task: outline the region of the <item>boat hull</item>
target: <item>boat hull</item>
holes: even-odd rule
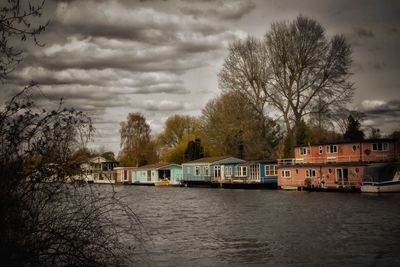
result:
[[[400,192],[400,182],[396,181],[396,182],[383,183],[375,184],[363,184],[361,187],[361,192],[366,193],[377,193],[396,192]]]

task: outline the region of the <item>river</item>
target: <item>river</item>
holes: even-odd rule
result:
[[[139,266],[318,266],[336,266],[349,265],[372,266],[400,266],[400,194],[374,195],[350,193],[292,192],[273,190],[241,190],[194,188],[167,188],[131,186],[116,186],[116,190],[136,213],[142,222],[146,242],[143,246],[147,250],[134,256]]]

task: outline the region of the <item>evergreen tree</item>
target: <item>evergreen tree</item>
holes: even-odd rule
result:
[[[310,129],[304,121],[300,121],[299,125],[296,132],[296,144],[299,145],[306,145],[312,142],[311,137]]]
[[[200,139],[196,139],[193,141],[189,141],[185,152],[185,159],[186,161],[190,161],[198,159],[204,157],[204,150],[201,144],[201,140]]]
[[[355,119],[352,115],[349,115],[348,120],[348,124],[347,129],[343,137],[348,140],[360,140],[364,139],[364,134],[360,127],[361,126],[359,121]]]
[[[293,134],[288,132],[284,140],[282,155],[283,158],[292,158],[294,157],[294,153],[292,147],[292,142]]]

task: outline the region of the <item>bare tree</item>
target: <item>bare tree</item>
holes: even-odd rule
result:
[[[148,163],[148,157],[147,151],[151,145],[150,127],[145,118],[141,113],[129,113],[125,122],[121,122],[121,127],[120,131],[121,141],[120,145],[122,148],[120,155],[120,160],[124,165],[131,166],[139,166]]]
[[[260,113],[266,104],[275,108],[282,117],[288,133],[295,133],[302,120],[317,110],[319,112],[333,106],[342,106],[351,100],[354,91],[353,84],[347,80],[350,76],[351,56],[351,49],[342,35],[336,35],[329,39],[325,36],[325,32],[322,26],[314,20],[300,16],[295,20],[291,22],[280,22],[272,24],[270,31],[266,33],[263,40],[259,41],[252,37],[248,37],[246,41],[237,41],[230,46],[229,52],[219,76],[220,87],[224,90],[233,90],[238,91],[247,96]]]
[[[25,41],[29,38],[32,38],[35,44],[40,45],[37,38],[45,29],[48,23],[39,23],[36,19],[42,16],[43,7],[44,7],[45,0],[37,2],[35,5],[33,1],[8,0],[3,2],[0,6],[0,81],[4,81],[8,73],[10,73],[23,58],[22,51],[15,46],[15,40]]]

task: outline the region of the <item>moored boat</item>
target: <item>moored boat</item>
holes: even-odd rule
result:
[[[169,186],[171,185],[170,180],[166,179],[161,179],[157,181],[157,183],[156,181],[154,185],[157,186]]]
[[[396,164],[374,164],[366,169],[366,170],[361,187],[361,191],[364,193],[375,193],[396,192],[400,192],[400,170]]]

